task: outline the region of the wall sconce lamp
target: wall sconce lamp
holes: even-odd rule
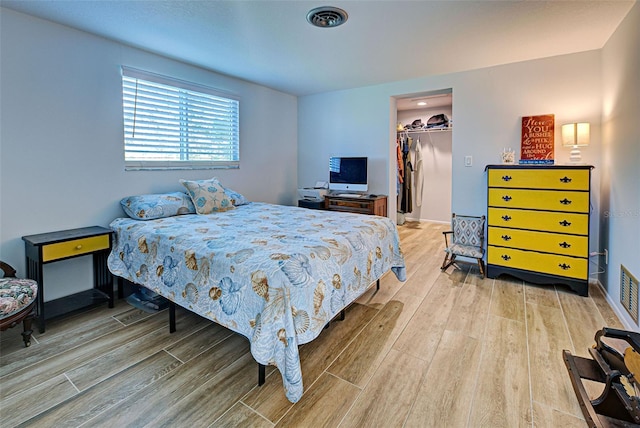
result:
[[[579,147],[585,147],[589,145],[590,141],[590,123],[573,123],[562,125],[562,142],[564,147],[571,147],[572,149],[570,153],[570,164],[580,164],[582,161],[581,153]]]

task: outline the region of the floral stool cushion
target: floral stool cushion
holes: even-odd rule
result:
[[[0,318],[5,318],[13,315],[23,310],[31,304],[36,299],[38,287],[37,282],[29,279],[5,278],[0,278]]]

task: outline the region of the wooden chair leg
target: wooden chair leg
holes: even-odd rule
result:
[[[441,266],[441,270],[444,271],[448,265],[447,264],[449,256],[449,253],[445,253],[445,257]]]
[[[25,347],[29,347],[31,344],[31,336],[33,332],[32,327],[33,314],[29,315],[23,319],[23,325],[24,329],[22,333],[24,344],[25,342]]]
[[[483,279],[484,279],[486,275],[485,273],[485,269],[483,260],[480,258],[478,259],[477,259],[480,272],[481,275]]]
[[[448,253],[446,253],[445,258],[442,265],[441,270],[443,271],[445,270],[454,263],[456,256],[456,255]]]

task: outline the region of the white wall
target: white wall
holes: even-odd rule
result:
[[[640,279],[640,130],[638,122],[640,114],[640,3],[636,3],[602,50],[603,64],[603,122],[602,203],[600,229],[602,233],[602,247],[609,249],[609,263],[606,267],[606,271],[600,278],[607,291],[611,303],[628,326],[633,326],[637,331],[638,325],[628,314],[620,303],[620,264],[624,265],[636,278]]]
[[[432,221],[449,223],[451,219],[452,165],[452,130],[436,131],[413,133],[409,134],[417,145],[418,139],[421,145],[423,186],[422,193],[422,206],[417,206],[417,198],[418,184],[416,180],[417,174],[413,173],[413,211],[405,216],[409,220]],[[425,125],[431,116],[444,113],[448,118],[452,118],[452,106],[440,108],[429,108],[397,111],[397,121],[402,124],[410,124],[415,120],[420,118]],[[416,158],[412,150],[412,159]],[[414,168],[418,167],[414,163]]]
[[[376,115],[371,115],[369,111],[361,109],[361,103],[376,104],[377,98],[368,94],[366,89],[349,91],[333,92],[298,99],[299,116],[298,121],[298,183],[301,188],[311,186],[318,180],[328,181],[328,164],[330,156],[368,156],[369,184],[369,192],[375,194],[388,194],[389,156],[389,130],[388,126],[389,108],[389,98],[385,99],[385,104],[381,107],[384,111],[384,121],[376,120]]]
[[[582,152],[584,161],[594,165],[592,184],[595,189],[600,188],[600,123],[602,106],[601,89],[601,51],[585,52],[452,74],[428,77],[368,87],[300,97],[298,113],[299,143],[298,149],[299,185],[310,183],[326,171],[325,159],[336,150],[349,150],[375,157],[381,166],[372,179],[372,193],[395,194],[395,169],[388,166],[395,165],[390,148],[395,142],[397,120],[394,96],[415,93],[421,93],[452,88],[454,121],[451,211],[463,213],[486,213],[486,165],[498,163],[503,148],[511,146],[519,157],[521,122],[522,116],[554,113],[556,122],[556,163],[568,162],[569,154],[560,144],[560,124],[577,121],[589,121],[592,127],[592,144]],[[598,251],[599,193],[594,191],[593,200],[591,251]],[[467,154],[473,156],[473,167],[464,167],[464,158]],[[395,198],[389,198],[389,213],[395,213]],[[598,267],[593,265],[591,270],[594,274]]]
[[[297,101],[296,97],[233,78],[210,72],[30,16],[0,8],[0,68],[0,145],[0,258],[24,273],[24,246],[20,236],[94,225],[107,226],[114,218],[124,215],[119,206],[119,200],[127,195],[182,190],[178,178],[198,179],[218,176],[223,184],[242,193],[250,199],[291,205],[296,201],[297,171]],[[120,65],[125,65],[217,88],[240,96],[240,122],[241,166],[239,170],[159,171],[124,171],[121,82]],[[66,293],[69,288],[88,288],[76,277],[90,273],[90,262],[84,257],[47,266],[45,272],[47,300]]]

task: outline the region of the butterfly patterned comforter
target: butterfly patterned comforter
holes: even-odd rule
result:
[[[374,282],[391,269],[399,280],[405,281],[405,267],[395,224],[388,218],[358,214],[333,212],[253,202],[229,211],[207,215],[183,215],[147,221],[119,217],[110,224],[115,233],[115,243],[108,260],[109,269],[113,274],[142,285],[186,308],[247,337],[250,341],[252,354],[257,363],[275,365],[281,372],[287,398],[296,403],[303,394],[302,376],[297,346],[314,340],[334,316],[356,299]]]

